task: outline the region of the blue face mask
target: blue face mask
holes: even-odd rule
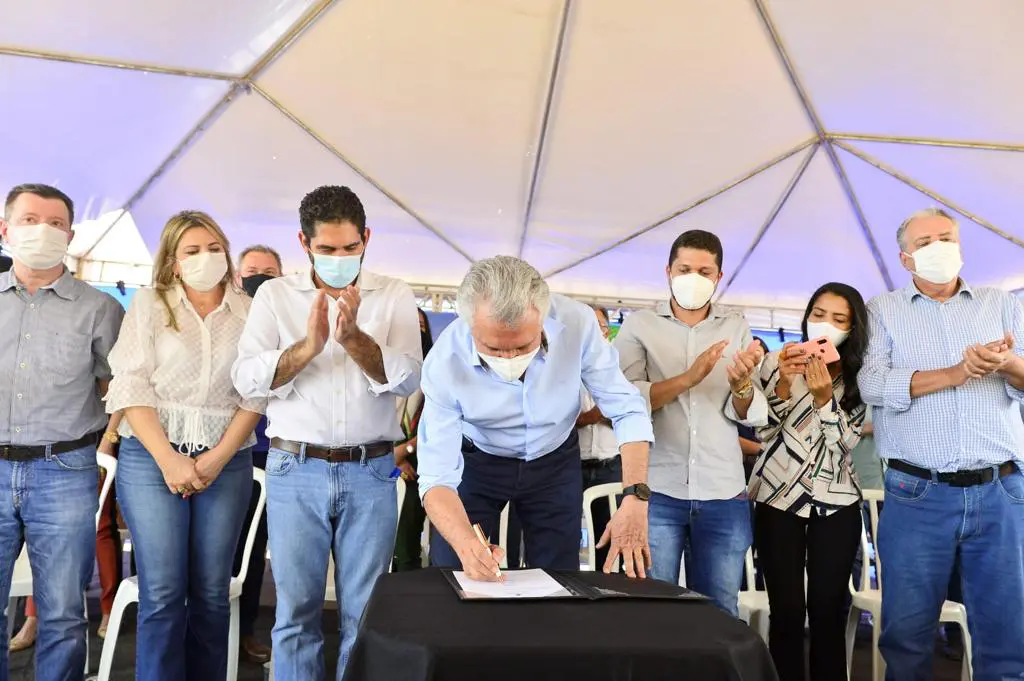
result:
[[[361,265],[361,255],[343,256],[335,256],[320,254],[314,254],[314,268],[319,278],[330,288],[341,289],[353,283],[359,274]]]

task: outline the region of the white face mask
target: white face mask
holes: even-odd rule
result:
[[[815,322],[807,321],[807,331],[808,339],[812,340],[823,337],[828,338],[834,346],[838,347],[849,337],[849,331],[842,330],[827,322]]]
[[[687,310],[697,310],[703,308],[710,300],[716,288],[716,284],[707,278],[697,273],[690,273],[673,277],[671,281],[671,288],[673,296],[678,305]]]
[[[223,281],[228,269],[226,254],[222,252],[201,252],[179,261],[181,272],[181,278],[184,283],[196,290],[202,292],[210,291]]]
[[[496,357],[480,353],[481,357],[494,372],[503,379],[510,382],[518,381],[523,375],[534,358],[538,354],[540,347],[528,353],[511,358]]]
[[[959,243],[937,241],[929,244],[914,252],[912,256],[917,276],[931,283],[939,285],[948,283],[956,279],[963,265]]]
[[[62,263],[67,253],[69,242],[69,234],[62,230],[44,223],[24,226],[10,226],[7,233],[8,244],[14,259],[33,270],[48,270]]]

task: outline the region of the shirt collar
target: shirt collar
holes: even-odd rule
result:
[[[659,316],[671,319],[678,321],[675,317],[669,300],[662,300],[657,303],[655,307],[655,313]],[[713,303],[711,303],[707,318],[702,321],[724,317],[726,310]]]
[[[221,307],[226,306],[229,312],[243,321],[246,321],[248,309],[246,295],[238,290],[234,285],[229,283],[226,288],[223,300],[221,304],[217,309]],[[179,283],[165,292],[168,305],[173,308],[179,305],[184,305],[186,298],[184,291]]]
[[[910,283],[902,289],[902,293],[907,300],[912,301],[919,297],[929,298],[920,291],[912,277]],[[961,278],[959,280],[959,288],[952,298],[955,298],[962,294],[966,294],[970,297],[974,297],[974,291],[966,281]]]
[[[64,299],[72,302],[78,298],[77,281],[66,267],[63,273],[56,281],[40,288],[40,290],[52,290],[55,294]],[[0,274],[0,292],[5,292],[11,289],[20,287],[20,283],[17,281],[13,267],[5,273]]]

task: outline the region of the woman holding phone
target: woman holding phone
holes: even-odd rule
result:
[[[769,647],[781,681],[804,681],[804,631],[805,613],[810,623],[810,678],[814,681],[830,681],[846,677],[845,629],[847,588],[861,533],[861,492],[853,471],[850,453],[859,441],[866,409],[860,397],[856,379],[867,344],[867,312],[861,295],[854,288],[838,282],[823,285],[811,298],[802,321],[803,341],[827,338],[825,356],[838,349],[839,360],[828,364],[821,354],[801,345],[790,344],[765,358],[760,375],[769,407],[768,425],[757,430],[764,447],[752,475],[748,494],[755,500],[755,546],[764,575],[771,609]]]

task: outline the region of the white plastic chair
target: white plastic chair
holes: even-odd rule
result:
[[[740,592],[738,596],[739,612],[740,618],[746,622],[756,631],[766,643],[768,642],[770,621],[770,609],[767,591],[760,591],[756,589],[756,576],[753,561],[753,548],[748,548],[745,557],[745,572],[747,589]]]
[[[229,631],[227,681],[236,681],[237,677],[239,642],[239,600],[246,575],[259,521],[266,503],[266,484],[265,473],[262,469],[253,468],[253,480],[259,484],[259,497],[253,518],[246,535],[243,553],[243,558],[239,574],[232,577],[229,588],[231,613]],[[107,631],[102,650],[97,681],[109,681],[114,653],[124,611],[128,605],[139,601],[138,576],[133,576],[122,581],[117,591]]]
[[[13,635],[13,628],[17,598],[33,596],[33,581],[31,568],[28,555],[27,545],[23,545],[22,550],[14,566],[7,610],[8,624],[8,641]],[[117,460],[112,456],[97,452],[97,464],[106,473],[99,494],[99,504],[95,519],[97,529],[104,505],[116,476]],[[89,647],[87,634],[86,641],[86,653],[85,674],[89,672]],[[87,600],[83,593],[83,601],[86,605],[85,615],[88,621]]]
[[[596,571],[604,567],[596,565],[596,545],[601,538],[595,534],[595,530],[592,506],[594,502],[602,498],[606,498],[609,506],[612,517],[618,510],[618,496],[622,494],[623,487],[621,483],[606,483],[587,488],[583,494],[583,514],[585,519],[588,541],[587,554],[587,570]],[[613,572],[619,572],[619,563],[617,560],[613,568]]]
[[[325,602],[337,602],[337,597],[335,583],[335,565],[333,557],[333,550],[329,554],[329,559],[327,575],[327,582],[325,590]],[[402,509],[407,489],[404,479],[399,476],[396,480],[396,492],[397,498],[398,518],[400,519]],[[391,563],[389,560],[388,572],[391,573]]]
[[[877,547],[879,509],[877,504],[884,500],[884,492],[880,490],[864,490],[863,497],[867,504],[872,537],[875,541],[875,547],[869,545],[866,528],[862,527],[861,546],[863,561],[860,587],[856,588],[851,575],[850,585],[852,604],[847,625],[846,639],[848,675],[851,664],[856,631],[862,612],[870,612],[872,619],[873,681],[883,681],[885,674],[885,663],[877,647],[881,629],[881,615],[882,595],[881,591],[882,565]],[[964,605],[946,600],[942,606],[939,621],[943,623],[955,623],[960,626],[963,634],[964,656],[962,670],[962,681],[968,681],[973,678],[972,665],[972,645],[967,623],[967,613]],[[872,587],[869,567],[874,564],[878,588]]]

